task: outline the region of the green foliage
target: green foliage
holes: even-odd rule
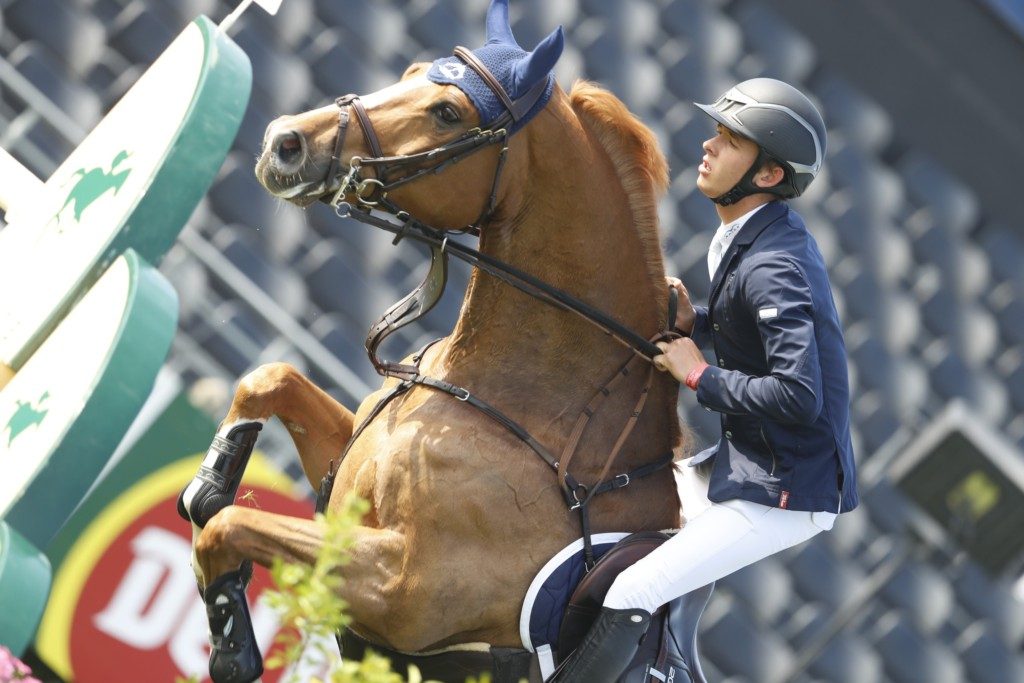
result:
[[[369,508],[368,503],[354,495],[347,495],[339,509],[327,515],[317,515],[317,521],[324,525],[324,543],[314,565],[284,563],[280,558],[276,558],[270,571],[277,590],[267,591],[267,603],[279,612],[285,629],[277,636],[282,650],[268,658],[265,665],[269,668],[276,668],[299,661],[310,646],[319,651],[322,659],[326,660],[330,654],[326,651],[337,632],[350,622],[345,612],[347,605],[338,593],[343,581],[339,570],[350,561],[350,550],[355,540],[353,531]],[[378,677],[344,679],[374,682],[396,680]]]

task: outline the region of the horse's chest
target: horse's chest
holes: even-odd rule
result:
[[[383,414],[364,431],[349,453],[351,485],[360,495],[372,501],[382,525],[400,524],[414,514],[419,525],[434,519],[449,529],[463,527],[470,533],[494,533],[502,529],[533,524],[536,517],[553,517],[560,502],[554,475],[513,438],[491,427],[450,415],[444,419],[426,419],[423,413],[398,414],[387,420]]]

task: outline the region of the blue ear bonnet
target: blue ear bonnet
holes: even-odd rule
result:
[[[509,134],[516,132],[542,110],[551,97],[555,81],[551,72],[561,53],[563,45],[563,36],[561,26],[541,42],[533,52],[527,52],[516,43],[509,26],[507,0],[493,0],[487,14],[487,43],[471,53],[486,67],[513,101],[525,95],[544,78],[547,84],[542,95],[523,117],[509,125]],[[508,111],[500,98],[479,75],[460,58],[453,55],[433,61],[426,78],[435,83],[453,85],[461,89],[478,109],[482,127],[486,128]]]
[[[426,77],[434,83],[455,85],[466,93],[479,112],[482,127],[486,127],[506,113],[505,105],[477,73],[459,58],[453,55],[434,61]],[[521,48],[503,45],[488,45],[472,52],[487,67],[508,93],[513,92],[511,85],[512,65],[527,55]],[[554,77],[546,76],[548,83],[544,93],[535,105],[520,121],[509,124],[509,134],[513,133],[535,116],[548,102],[553,91]]]

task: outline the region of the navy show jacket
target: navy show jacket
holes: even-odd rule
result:
[[[714,457],[708,495],[715,502],[738,498],[774,507],[808,511],[838,511],[848,512],[857,506],[856,474],[850,432],[850,402],[845,345],[822,254],[799,216],[784,202],[773,200],[748,219],[726,251],[712,281],[708,307],[695,307],[697,315],[691,337],[700,348],[712,343],[718,364],[706,368],[697,387],[696,398],[704,408],[721,413],[722,437],[718,444],[695,456],[691,466]]]

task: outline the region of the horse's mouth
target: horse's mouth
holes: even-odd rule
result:
[[[323,180],[304,181],[293,175],[288,176],[280,174],[265,166],[258,165],[256,171],[257,179],[269,193],[278,199],[282,199],[303,208],[310,205],[325,195],[329,190]]]

